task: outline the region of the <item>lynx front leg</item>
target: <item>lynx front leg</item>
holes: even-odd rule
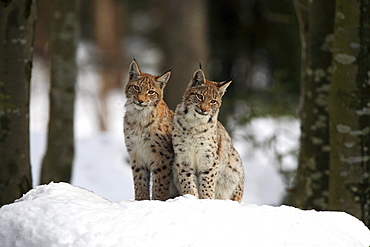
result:
[[[139,166],[132,164],[132,168],[134,183],[135,196],[135,200],[150,200],[149,188],[150,184],[150,174],[148,169],[141,167],[137,167]]]
[[[162,161],[162,165],[156,166],[157,168],[153,169],[152,178],[153,178],[152,197],[153,200],[166,200],[170,198],[170,192],[171,172],[171,167],[172,165]]]
[[[215,188],[216,180],[218,169],[218,165],[215,161],[212,166],[206,170],[201,172],[199,176],[199,199],[214,199],[215,197]]]
[[[199,198],[198,191],[196,183],[196,177],[194,169],[191,168],[189,164],[183,162],[179,164],[176,164],[177,168],[179,181],[182,195],[189,194],[193,195],[198,198]]]
[[[234,192],[233,193],[231,200],[232,200],[236,201],[241,202],[242,198],[243,198],[244,186],[244,176],[240,181],[236,187]]]

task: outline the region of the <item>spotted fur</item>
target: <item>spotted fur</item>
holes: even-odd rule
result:
[[[128,82],[125,89],[125,93],[127,100],[125,104],[124,128],[125,142],[130,157],[130,161],[133,174],[135,195],[135,200],[165,200],[176,195],[176,190],[171,186],[172,176],[172,169],[174,158],[171,136],[171,125],[173,117],[173,113],[168,107],[163,98],[163,90],[170,76],[171,72],[169,71],[160,76],[153,76],[149,74],[141,72],[135,59],[130,65]]]
[[[229,199],[241,202],[243,194],[244,182],[244,173],[240,157],[233,146],[229,135],[223,126],[217,119],[222,97],[231,81],[217,82],[206,80],[204,73],[200,68],[194,74],[183,97],[182,102],[177,106],[173,120],[172,135],[175,157],[174,175],[176,176],[177,186],[182,194],[191,194],[201,199]]]

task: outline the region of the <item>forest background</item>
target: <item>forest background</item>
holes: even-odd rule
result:
[[[370,5],[368,0],[332,0],[328,1],[302,0],[242,0],[220,1],[187,0],[183,1],[160,0],[150,1],[98,0],[62,1],[0,1],[0,41],[4,44],[0,49],[0,116],[1,122],[0,147],[0,206],[12,202],[32,188],[29,152],[29,98],[32,61],[37,59],[50,69],[50,116],[46,154],[43,160],[40,184],[52,181],[70,181],[74,154],[74,104],[77,74],[86,66],[93,66],[100,73],[101,83],[99,98],[99,127],[101,131],[107,131],[107,98],[111,91],[118,90],[123,91],[128,64],[135,56],[144,71],[159,74],[171,68],[173,73],[165,92],[165,99],[172,110],[179,101],[192,74],[201,64],[208,78],[217,81],[233,78],[232,85],[224,97],[220,118],[233,136],[240,125],[244,126],[256,118],[265,117],[279,118],[284,117],[299,119],[301,127],[300,146],[288,153],[297,155],[298,170],[284,169],[283,159],[286,154],[277,152],[273,161],[286,178],[288,194],[283,202],[305,209],[345,211],[359,218],[369,227],[370,221],[370,126],[370,54]],[[257,147],[273,148],[276,137],[260,142],[254,137],[254,133],[243,133],[243,139]],[[89,46],[89,59],[82,65],[76,63],[77,46],[82,44]]]

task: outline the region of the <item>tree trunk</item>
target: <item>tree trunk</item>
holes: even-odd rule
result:
[[[52,181],[58,182],[61,181],[69,182],[71,177],[72,166],[74,154],[74,135],[73,130],[74,124],[73,119],[74,113],[75,83],[77,76],[76,53],[78,26],[78,1],[53,0],[52,5],[52,20],[51,55],[51,78],[50,101],[50,116],[48,130],[48,141],[46,154],[43,160],[42,166],[41,179],[42,184]]]
[[[166,57],[166,69],[173,67],[173,72],[169,82],[165,89],[165,100],[171,109],[175,109],[177,104],[181,102],[183,94],[195,70],[199,68],[199,62],[206,66],[208,55],[208,49],[206,21],[206,6],[205,1],[195,0],[180,1],[164,0],[164,5],[166,18],[164,30],[164,45]]]
[[[100,130],[105,131],[107,130],[107,122],[106,124],[108,113],[107,102],[108,94],[113,89],[121,87],[123,84],[123,53],[121,48],[122,44],[121,34],[122,32],[122,17],[124,14],[124,10],[123,3],[116,0],[95,0],[95,22],[96,26],[95,30],[98,49],[100,76],[102,80],[99,98],[100,104],[100,115],[99,113]]]
[[[34,26],[36,18],[36,5],[35,1],[1,1],[0,4],[0,115],[0,206],[11,203],[32,188],[32,181],[30,164],[29,141],[29,95],[33,48],[34,30]]]
[[[296,8],[301,25],[302,53],[301,99],[300,106],[301,133],[300,144],[299,165],[297,175],[297,181],[295,201],[298,207],[306,209],[326,210],[328,206],[329,170],[329,156],[330,152],[329,141],[328,95],[330,86],[330,74],[332,59],[332,39],[334,23],[335,0],[329,0],[327,1],[309,1],[308,14],[308,23],[304,18],[301,7],[297,1],[295,1]]]
[[[331,155],[329,202],[331,210],[338,210],[347,212],[357,217],[370,227],[370,218],[369,213],[370,207],[370,185],[369,181],[370,167],[370,78],[370,29],[369,0],[338,0],[336,8],[334,41],[333,48],[333,71],[331,83],[329,104],[330,118],[330,133]]]

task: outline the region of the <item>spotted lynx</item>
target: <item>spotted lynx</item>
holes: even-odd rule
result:
[[[135,195],[135,200],[165,200],[174,196],[174,190],[170,190],[172,178],[171,174],[174,157],[171,139],[171,125],[173,117],[173,113],[166,104],[163,99],[163,90],[170,76],[171,72],[169,71],[160,76],[153,76],[149,74],[141,72],[135,59],[131,64],[129,70],[129,76],[125,91],[127,100],[125,104],[124,129],[125,141],[130,158],[130,161],[133,174]],[[150,181],[152,181],[152,188],[150,189]],[[150,190],[153,191],[150,198]]]
[[[173,120],[172,135],[175,154],[175,160],[174,173],[178,178],[178,187],[182,195],[187,194],[191,194],[200,199],[229,199],[241,202],[243,194],[244,180],[244,173],[240,157],[232,145],[230,137],[224,127],[217,119],[222,97],[231,81],[217,82],[206,80],[204,73],[200,68],[194,74],[183,97],[182,102],[177,106]]]

